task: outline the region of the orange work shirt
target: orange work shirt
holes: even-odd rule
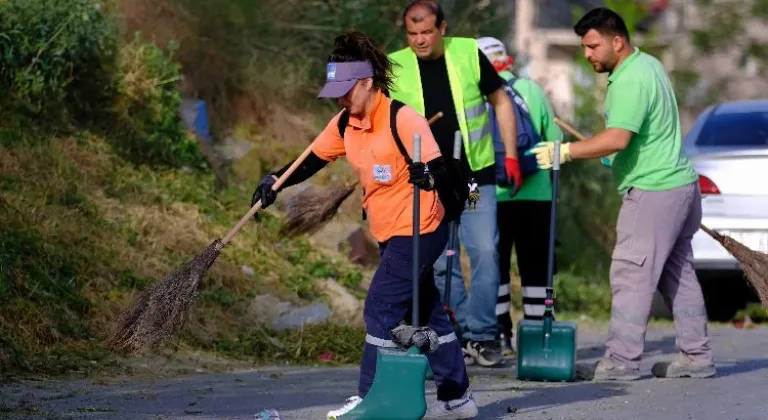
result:
[[[315,140],[312,147],[313,153],[323,160],[334,161],[344,155],[355,171],[358,179],[365,192],[362,205],[367,214],[371,233],[378,242],[385,242],[393,236],[411,236],[413,232],[413,185],[409,181],[408,165],[398,148],[390,130],[390,113],[391,99],[379,91],[376,95],[370,117],[363,119],[350,115],[343,140],[337,128],[341,112],[333,118]],[[406,104],[398,110],[396,123],[399,136],[409,156],[413,156],[413,137],[416,132],[421,136],[421,162],[427,162],[440,156],[440,151],[429,127],[427,120]],[[436,191],[420,190],[420,234],[432,233],[443,219],[444,210]]]

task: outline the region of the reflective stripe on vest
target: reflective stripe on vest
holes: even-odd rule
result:
[[[480,72],[477,42],[473,39],[465,38],[444,37],[446,64],[453,102],[457,113],[457,117],[470,170],[475,171],[494,165],[495,159],[491,126],[484,96],[479,88]],[[388,55],[395,64],[393,69],[394,81],[390,96],[407,104],[426,117],[425,113],[422,87],[417,58],[411,48],[407,47]]]

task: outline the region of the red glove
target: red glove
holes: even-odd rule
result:
[[[506,173],[511,183],[514,183],[516,191],[518,190],[522,183],[522,177],[519,162],[516,158],[506,157],[505,160],[505,165]]]

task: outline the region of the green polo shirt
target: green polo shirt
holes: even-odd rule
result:
[[[554,121],[554,111],[543,89],[534,81],[523,78],[516,78],[513,87],[526,103],[534,128],[540,136],[542,141],[562,141],[563,133]],[[497,201],[517,201],[521,200],[538,201],[552,201],[552,187],[550,174],[551,170],[540,170],[526,178],[521,188],[514,198],[510,198],[510,188],[496,185]],[[512,75],[507,72],[499,73],[505,80],[509,80]]]
[[[614,179],[620,194],[624,194],[630,187],[656,191],[672,189],[697,181],[698,177],[683,149],[682,142],[682,133],[678,109],[674,91],[662,63],[654,57],[637,49],[609,75],[607,93],[604,105],[606,127],[626,129],[634,133],[628,146],[616,154],[611,165]]]

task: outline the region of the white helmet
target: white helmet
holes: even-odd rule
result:
[[[508,67],[512,62],[512,58],[507,53],[504,43],[497,39],[492,37],[481,37],[476,40],[479,48],[494,66],[501,67]]]

